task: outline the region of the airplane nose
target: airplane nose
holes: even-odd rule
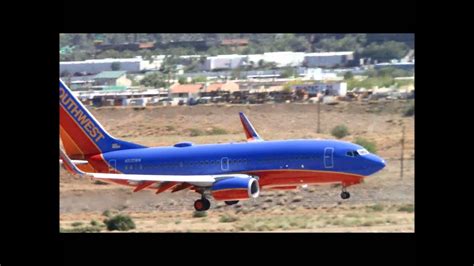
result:
[[[372,171],[372,173],[378,172],[386,166],[386,161],[381,158],[373,154],[369,154],[367,157],[370,163],[369,164]]]
[[[381,158],[375,155],[374,154],[373,158],[371,158],[374,165],[374,168],[378,169],[376,170],[378,171],[382,169],[386,166],[385,160],[384,160]]]

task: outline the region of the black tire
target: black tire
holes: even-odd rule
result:
[[[238,203],[240,201],[236,200],[234,201],[225,201],[225,204],[231,206],[229,205],[234,205]]]
[[[346,199],[350,198],[350,193],[345,191],[341,193],[341,197],[342,199]]]
[[[211,205],[210,201],[208,199],[204,198],[202,199],[204,206],[204,210],[209,210],[209,209]]]
[[[205,204],[203,200],[199,199],[200,200],[196,200],[194,203],[194,207],[196,211],[204,211],[205,209]]]

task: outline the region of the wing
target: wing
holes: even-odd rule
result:
[[[239,113],[242,124],[244,128],[244,131],[246,135],[247,139],[247,141],[263,141],[263,140],[257,132],[251,123],[248,119],[243,112],[241,112]]]
[[[70,173],[82,176],[95,178],[96,179],[122,180],[135,181],[146,182],[146,184],[150,184],[154,182],[171,182],[180,183],[184,182],[198,185],[209,186],[217,180],[232,177],[248,177],[248,175],[243,174],[221,175],[152,175],[130,174],[95,173],[83,172],[68,158],[64,151],[60,149],[60,155],[63,162],[63,165]]]

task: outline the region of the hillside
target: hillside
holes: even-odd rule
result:
[[[414,47],[414,34],[274,34],[201,34],[196,33],[192,34],[60,34],[61,61],[82,60],[95,58],[116,57],[133,57],[138,55],[147,56],[158,54],[185,55],[197,54],[206,55],[230,54],[234,53],[249,54],[283,51],[308,52],[355,51],[357,56],[370,57],[376,60],[383,61],[403,57],[408,51]],[[140,43],[145,44],[140,47]],[[238,43],[242,45],[232,45]]]

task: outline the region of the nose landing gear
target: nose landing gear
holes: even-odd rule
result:
[[[345,187],[343,187],[341,195],[342,200],[343,199],[349,199],[350,197],[350,193],[346,191]]]

